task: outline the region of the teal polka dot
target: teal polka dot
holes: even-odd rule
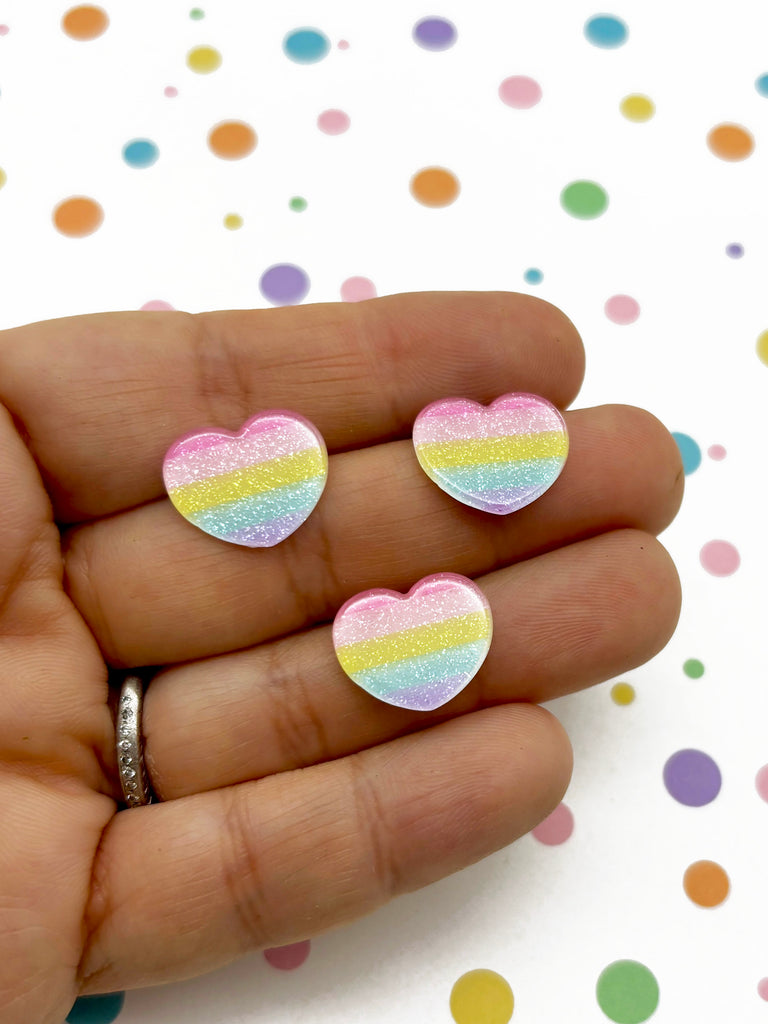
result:
[[[603,48],[617,48],[626,42],[628,35],[627,26],[618,18],[607,15],[600,15],[589,20],[585,25],[584,32],[587,40],[596,46]]]
[[[323,59],[329,53],[330,43],[327,37],[317,29],[311,28],[302,28],[289,33],[283,41],[283,48],[287,57],[297,63],[314,63]]]
[[[118,1016],[123,1008],[125,995],[123,991],[102,995],[86,996],[78,998],[66,1018],[67,1024],[111,1024]]]
[[[537,268],[528,268],[523,275],[526,283],[534,285],[540,284],[543,279],[543,274],[541,270]]]
[[[762,75],[756,80],[755,85],[756,89],[760,95],[768,97],[768,73]]]
[[[150,166],[156,162],[159,156],[159,150],[155,143],[147,139],[135,139],[125,145],[123,149],[123,158],[128,165],[135,168],[145,168]]]
[[[701,449],[695,440],[686,434],[678,432],[673,432],[672,435],[680,451],[685,475],[691,474],[700,466],[702,459]]]

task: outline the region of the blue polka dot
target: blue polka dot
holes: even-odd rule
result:
[[[309,28],[302,28],[289,33],[283,40],[283,49],[287,57],[295,62],[308,64],[322,60],[329,53],[330,43],[327,37],[317,29]]]
[[[596,46],[603,48],[615,48],[624,44],[628,36],[627,26],[618,18],[607,15],[600,15],[589,20],[585,25],[584,31],[587,40]]]
[[[156,162],[159,156],[159,150],[155,143],[147,139],[135,139],[125,145],[123,149],[123,158],[128,165],[135,168],[145,168],[150,166]]]
[[[541,270],[537,268],[528,268],[523,275],[526,283],[534,285],[540,284],[543,279],[543,274]]]
[[[740,259],[744,254],[744,249],[742,245],[738,243],[731,243],[726,248],[726,252],[729,257],[736,259]]]
[[[85,996],[77,999],[66,1018],[67,1024],[111,1024],[118,1016],[123,1008],[125,995],[123,991],[103,995]]]
[[[768,73],[762,75],[756,80],[755,87],[759,94],[768,98]]]
[[[700,466],[702,459],[702,454],[699,446],[694,439],[683,433],[673,431],[672,435],[680,451],[683,463],[684,473],[688,475],[694,472]]]

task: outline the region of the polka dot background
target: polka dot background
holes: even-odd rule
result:
[[[768,997],[764,852],[768,845],[768,659],[764,591],[768,559],[763,477],[768,391],[768,219],[764,202],[768,114],[768,55],[762,6],[746,0],[697,7],[695,34],[687,7],[658,0],[589,8],[563,0],[534,4],[412,6],[372,11],[351,0],[302,8],[221,0],[208,6],[118,4],[36,3],[9,5],[0,24],[0,182],[2,327],[102,309],[189,310],[363,301],[404,290],[495,289],[526,292],[563,308],[584,337],[588,370],[579,406],[616,402],[645,406],[673,432],[686,482],[681,513],[662,538],[680,570],[683,598],[680,623],[669,645],[646,665],[550,705],[571,735],[576,762],[570,790],[548,818],[507,850],[343,929],[254,954],[204,979],[78,1001],[67,1019],[92,1024],[294,1024],[449,1022],[694,1020],[701,1024],[764,1019]]]

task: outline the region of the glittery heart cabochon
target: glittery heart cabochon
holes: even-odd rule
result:
[[[507,514],[519,510],[539,497],[555,482],[565,463],[569,446],[565,421],[557,408],[544,398],[529,393],[513,393],[500,396],[487,407],[465,398],[450,398],[431,403],[418,414],[413,427],[413,441],[417,457],[426,474],[452,497],[469,506],[496,514]]]
[[[492,634],[492,616],[485,594],[470,580],[454,573],[440,573],[423,578],[405,595],[388,589],[370,590],[353,597],[340,608],[333,625],[333,642],[341,667],[353,681],[373,696],[389,704],[420,711],[430,711],[445,704],[465,688],[481,666],[489,650]]]
[[[327,480],[328,458],[324,439],[309,421],[293,412],[271,409],[249,419],[237,433],[212,429],[188,434],[173,443],[166,454],[163,465],[163,477],[170,500],[183,517],[208,534],[232,543],[249,547],[270,547],[284,540],[306,520],[318,502]]]

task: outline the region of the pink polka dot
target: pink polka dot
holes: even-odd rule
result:
[[[338,49],[343,50],[347,50],[350,45],[348,41],[343,39],[338,42]]]
[[[9,26],[5,24],[0,24],[0,36],[4,36],[8,34],[9,30]]]
[[[139,308],[143,311],[161,311],[174,310],[173,306],[163,300],[150,300]]]
[[[542,99],[542,90],[538,82],[528,77],[522,76],[513,76],[504,80],[499,87],[498,93],[500,98],[506,105],[519,109],[526,109],[535,106]]]
[[[178,89],[173,86],[167,86],[164,90],[164,95],[169,98],[175,98],[178,94]]]
[[[305,962],[310,954],[311,940],[305,940],[296,943],[264,950],[263,954],[268,963],[279,970],[292,970],[297,968]]]
[[[729,576],[736,572],[740,565],[740,556],[734,545],[724,540],[712,540],[704,545],[700,552],[700,561],[702,566],[708,573],[720,577]]]
[[[707,453],[710,458],[716,461],[721,461],[726,457],[727,453],[725,448],[722,445],[716,444],[709,447]]]
[[[350,126],[350,118],[346,113],[340,110],[332,109],[323,112],[318,116],[317,123],[319,129],[326,134],[333,135],[338,135],[347,131]]]
[[[637,301],[633,298],[627,295],[614,295],[606,301],[604,309],[608,319],[617,324],[622,325],[626,325],[632,323],[637,320],[640,314],[640,307]]]
[[[376,288],[372,281],[364,277],[356,276],[347,279],[342,283],[340,291],[342,300],[348,302],[355,302],[369,299],[377,296]]]
[[[760,796],[764,801],[768,802],[768,763],[758,771],[755,779],[755,783],[757,791]]]
[[[758,994],[762,999],[768,1001],[768,977],[764,977],[758,984],[757,988]]]
[[[562,802],[548,817],[532,830],[532,835],[541,843],[552,846],[564,843],[572,834],[574,827],[574,820],[572,811]]]

